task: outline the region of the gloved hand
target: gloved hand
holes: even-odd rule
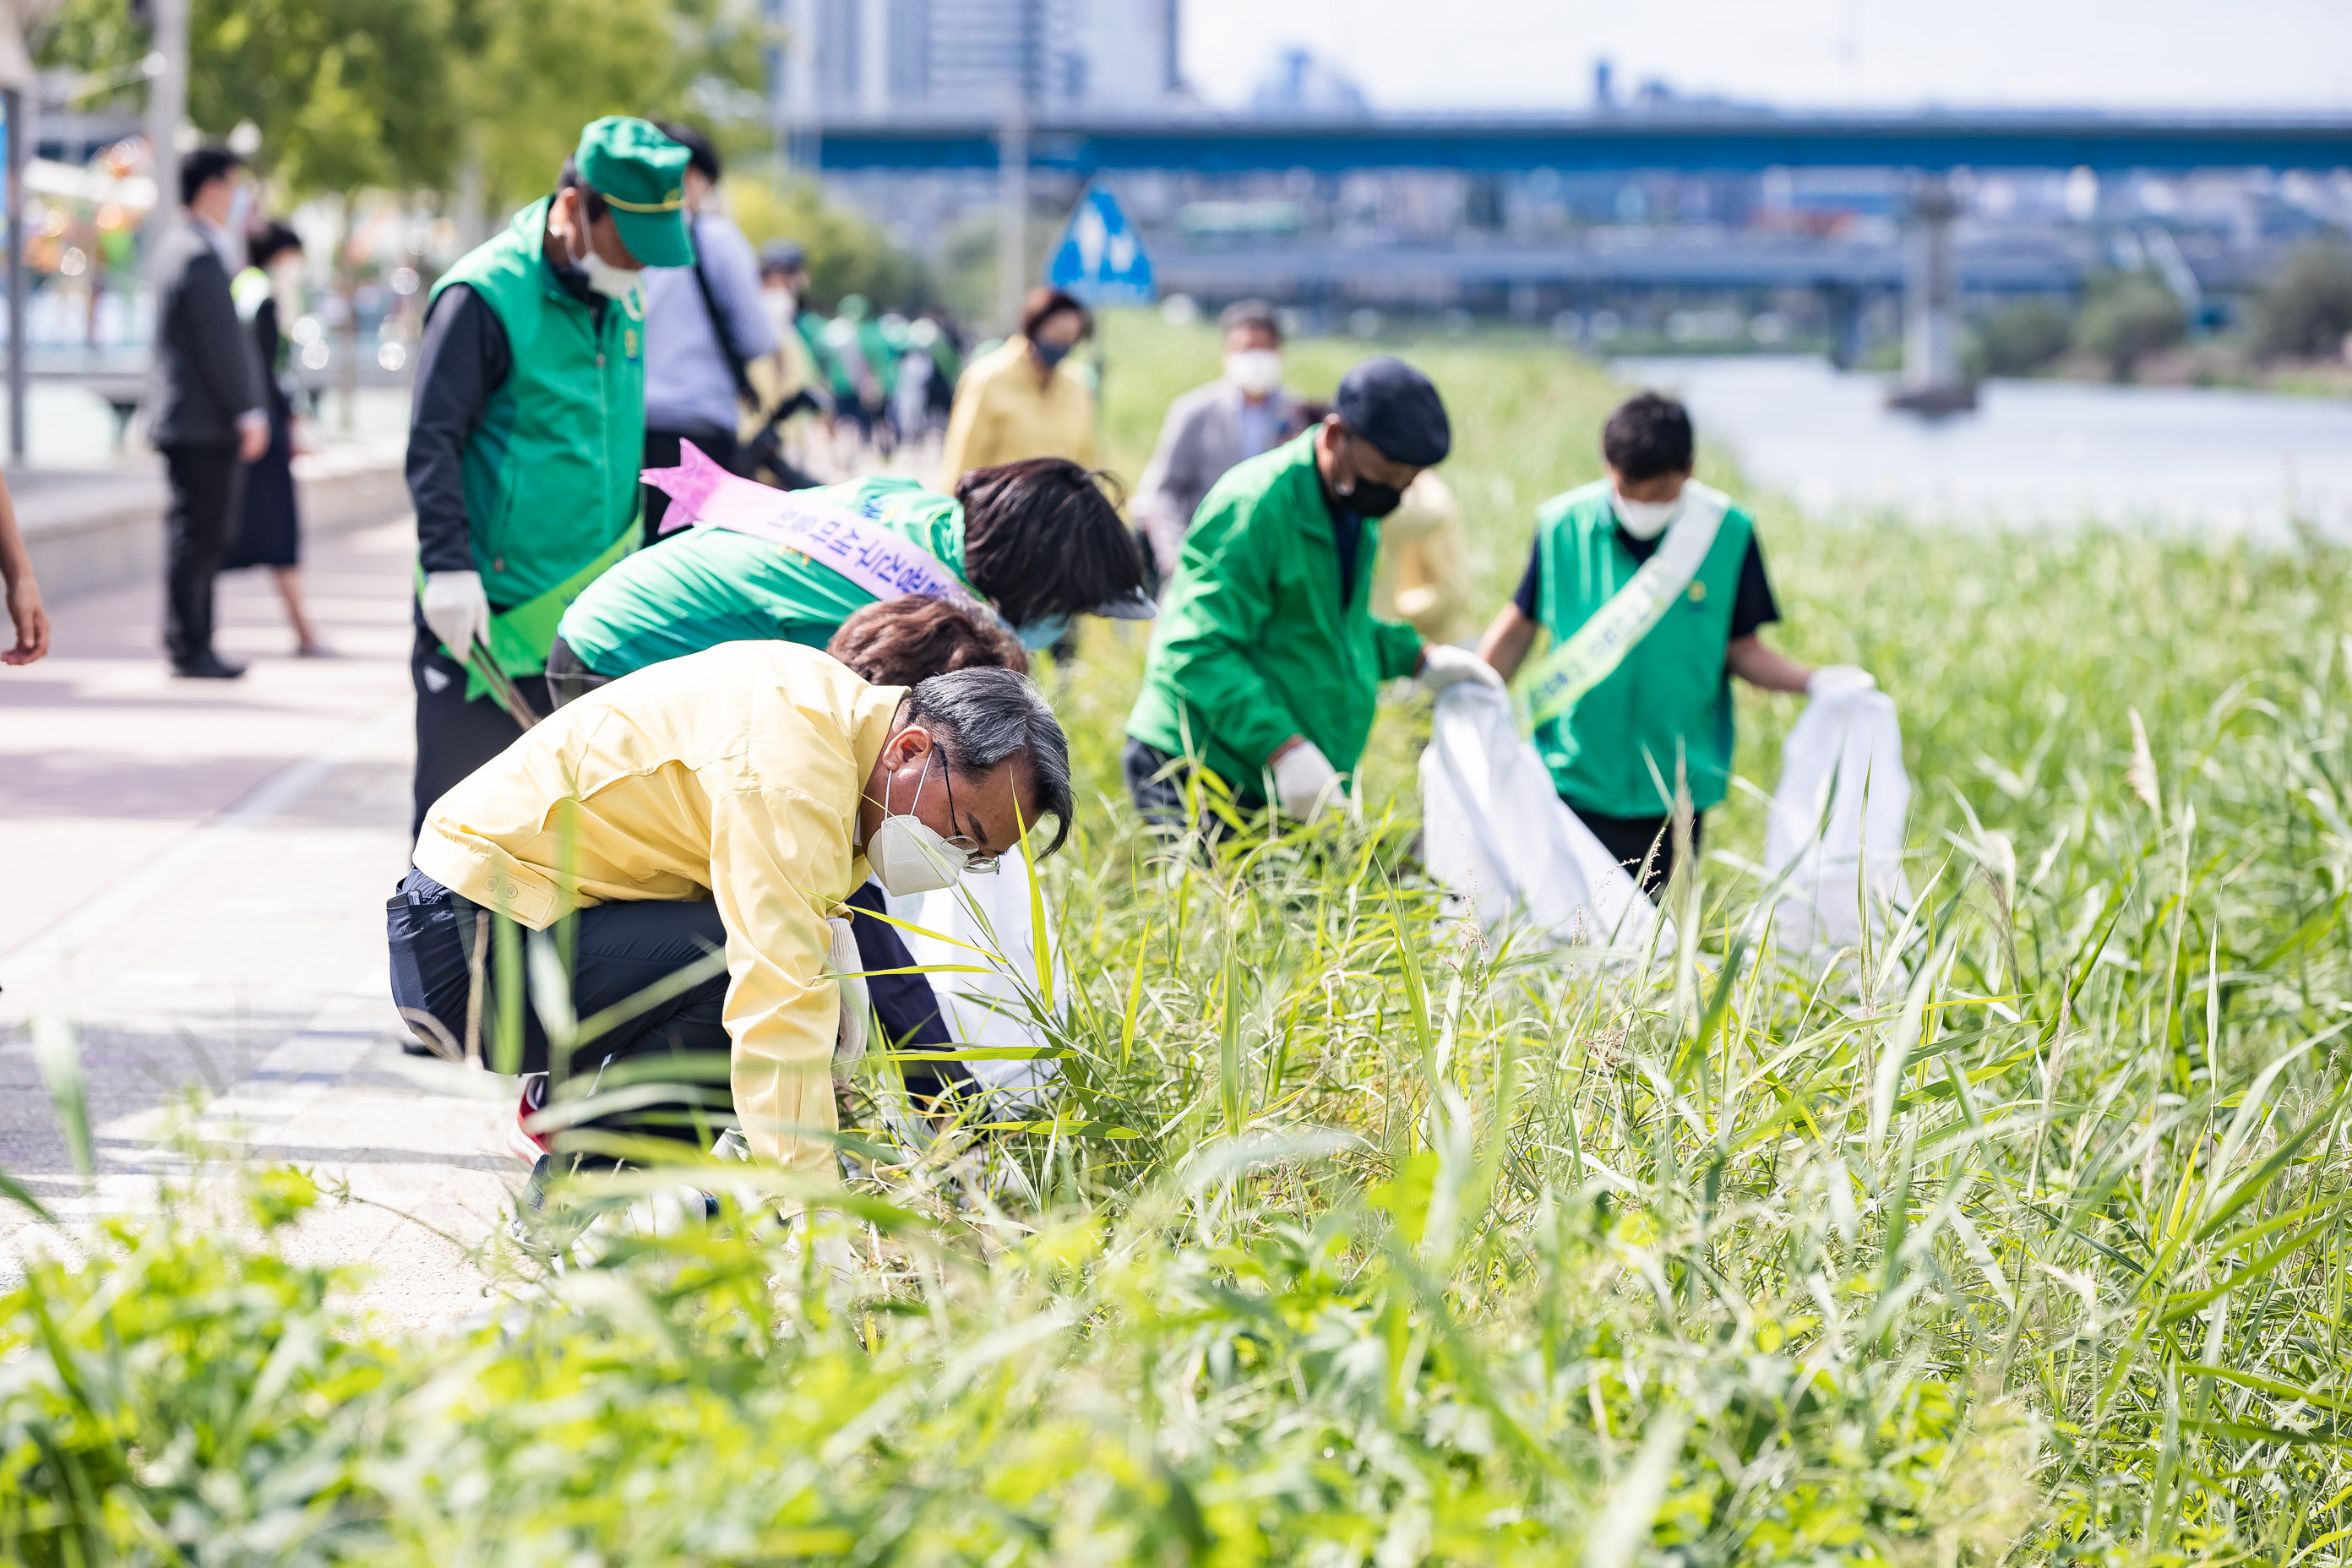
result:
[[[870,994],[867,980],[859,973],[864,967],[849,918],[831,916],[826,922],[829,931],[828,965],[836,977],[840,991],[839,1024],[833,1058],[833,1074],[837,1084],[847,1084],[851,1069],[862,1057],[866,1045]]]
[[[1500,689],[1505,684],[1499,673],[1474,652],[1444,644],[1433,643],[1424,646],[1423,660],[1415,677],[1430,692],[1436,693],[1465,680]]]
[[[1340,795],[1340,777],[1314,742],[1306,741],[1284,753],[1272,766],[1278,805],[1286,815],[1308,822]]]
[[[1817,668],[1807,682],[1806,693],[1809,699],[1832,698],[1875,688],[1874,677],[1858,666],[1834,665]]]
[[[491,611],[478,572],[469,570],[429,573],[418,597],[426,625],[458,662],[469,662],[476,640],[488,641],[490,634]]]

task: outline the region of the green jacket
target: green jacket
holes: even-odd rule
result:
[[[1422,637],[1409,625],[1375,620],[1369,610],[1380,535],[1377,519],[1363,519],[1351,595],[1342,604],[1334,527],[1314,460],[1314,431],[1234,467],[1206,495],[1185,538],[1179,566],[1161,605],[1140,696],[1129,720],[1127,733],[1169,754],[1195,753],[1229,784],[1255,795],[1271,752],[1291,734],[1304,734],[1341,773],[1354,770],[1370,734],[1380,681],[1411,675],[1421,658]]]
[[[460,281],[469,286],[498,318],[509,343],[512,367],[462,453],[462,479],[475,562],[490,602],[514,607],[515,628],[542,660],[562,606],[635,537],[644,436],[643,313],[636,299],[604,302],[600,331],[595,312],[560,286],[542,261],[541,245],[550,197],[517,213],[508,230],[462,258],[435,283],[434,295]],[[499,638],[499,662],[516,674],[519,651]]]
[[[1669,811],[1679,758],[1696,810],[1719,805],[1727,793],[1734,743],[1734,708],[1726,665],[1731,621],[1753,526],[1748,515],[1735,506],[1727,511],[1710,550],[1686,590],[1606,679],[1583,695],[1570,714],[1540,726],[1533,737],[1562,798],[1578,809],[1612,817],[1655,817]],[[1575,633],[1638,569],[1610,505],[1610,483],[1604,479],[1552,499],[1538,508],[1538,617],[1556,642]]]
[[[730,530],[696,526],[623,561],[589,585],[563,616],[558,633],[590,671],[613,678],[732,640],[780,639],[822,648],[848,616],[875,597],[831,568],[774,543]],[[961,579],[964,572],[962,507],[906,478],[877,476],[829,487],[815,493],[921,546]]]

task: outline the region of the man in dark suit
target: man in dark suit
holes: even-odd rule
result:
[[[156,302],[153,374],[149,397],[151,439],[166,458],[171,494],[167,523],[166,647],[175,674],[194,679],[233,679],[244,669],[219,659],[212,646],[215,577],[234,543],[244,467],[262,456],[270,440],[261,368],[235,308],[229,283],[234,251],[227,226],[244,161],[226,148],[199,147],[182,157],[179,173],[184,215],[157,241],[151,273]]]

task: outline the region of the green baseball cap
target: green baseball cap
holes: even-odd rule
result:
[[[639,263],[647,267],[686,267],[695,263],[694,248],[684,217],[683,175],[689,160],[688,150],[641,118],[608,115],[587,125],[582,134],[573,158],[580,177],[608,204],[621,239]]]

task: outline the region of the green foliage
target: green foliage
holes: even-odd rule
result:
[[[2086,530],[2053,535],[1813,524],[1767,503],[1762,524],[1795,653],[1866,663],[1902,706],[1916,797],[1909,923],[1825,970],[1752,937],[1759,812],[1748,795],[1709,823],[1710,859],[1669,895],[1683,944],[1620,962],[1526,952],[1448,923],[1411,863],[1412,700],[1383,715],[1366,820],[1171,857],[1144,839],[1118,801],[1117,737],[1141,653],[1129,627],[1090,625],[1079,661],[1049,675],[1093,808],[1052,879],[1071,1003],[1051,1024],[1066,1069],[1059,1128],[972,1149],[902,1146],[888,1065],[868,1058],[846,1217],[818,1237],[781,1227],[740,1164],[575,1191],[570,1217],[619,1206],[556,1268],[518,1257],[509,1302],[445,1335],[392,1338],[351,1316],[330,1274],[292,1266],[305,1184],[268,1175],[243,1239],[183,1203],[0,1300],[0,1553],[34,1561],[1113,1563],[2322,1563],[2352,1525],[2345,1308],[2352,990],[2352,700],[2339,634],[2352,603],[2343,552]],[[1552,347],[1478,338],[1402,345],[1445,390],[1486,590],[1496,597],[1523,553],[1533,501],[1592,472],[1597,423],[1619,392]],[[1134,471],[1168,394],[1214,374],[1214,333],[1121,313],[1107,321],[1106,434],[1115,465]],[[1793,701],[1744,699],[1741,773],[1769,782]],[[652,1224],[653,1200],[685,1178],[722,1194],[715,1222]],[[1296,344],[1295,381],[1321,392],[1360,345]]]
[[[2352,334],[2352,246],[2338,238],[2306,241],[2291,251],[2275,279],[2257,299],[2253,320],[2254,338],[2260,353],[2334,359],[2342,356],[2347,334]]]
[[[468,158],[477,162],[494,205],[515,205],[550,188],[582,125],[606,112],[669,116],[698,83],[745,84],[756,78],[759,22],[749,7],[725,0],[602,0],[591,12],[540,0],[191,0],[188,118],[215,140],[247,120],[263,132],[257,164],[295,197],[371,189],[447,191]],[[42,64],[121,74],[149,51],[148,33],[117,0],[67,0],[37,41]]]
[[[730,174],[726,186],[731,214],[755,247],[778,238],[794,239],[807,251],[810,271],[811,306],[830,312],[845,294],[862,293],[880,310],[917,310],[933,304],[932,289],[919,260],[894,245],[862,215],[827,204],[819,185],[797,179],[782,191],[752,175]]]
[[[464,154],[478,159],[493,212],[515,207],[553,188],[562,163],[574,151],[582,126],[606,114],[633,114],[656,119],[680,118],[695,82],[707,79],[740,87],[757,80],[759,26],[751,7],[727,0],[604,0],[586,9],[557,0],[451,0],[455,6],[444,59],[467,121]]]
[[[2150,269],[2106,275],[2091,282],[2086,300],[2074,323],[2074,341],[2076,348],[2105,363],[2114,380],[2127,380],[2136,363],[2146,355],[2178,343],[2186,336],[2189,323],[2185,308],[2159,276]]]
[[[1969,346],[1972,373],[1990,376],[2026,376],[2048,366],[2067,351],[2074,331],[2073,314],[2055,301],[2042,298],[2032,298],[2003,304],[1975,323]]]

